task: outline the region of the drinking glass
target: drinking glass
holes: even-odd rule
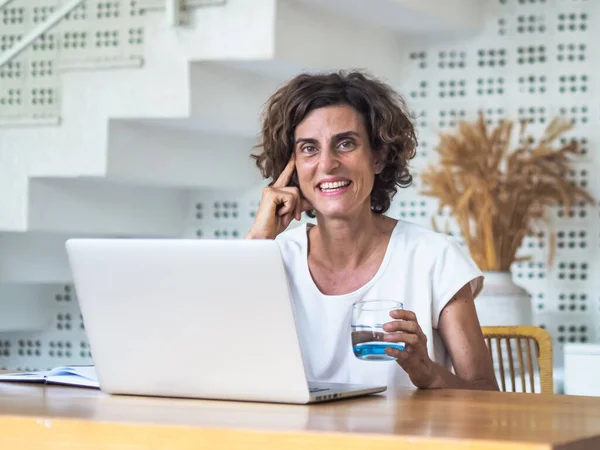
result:
[[[363,300],[353,303],[351,340],[354,354],[358,359],[368,361],[385,361],[394,360],[397,358],[387,355],[385,351],[386,346],[400,350],[404,350],[405,346],[403,342],[390,342],[384,341],[383,335],[391,333],[384,332],[382,325],[393,320],[390,315],[391,310],[403,309],[403,303],[398,301],[381,299]]]

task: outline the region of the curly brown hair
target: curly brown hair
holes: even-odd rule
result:
[[[381,173],[375,176],[374,185],[371,195],[371,210],[380,215],[389,209],[393,197],[397,192],[397,187],[408,187],[412,182],[412,176],[408,169],[408,161],[415,156],[417,144],[416,134],[404,99],[388,85],[361,71],[339,71],[325,74],[299,74],[277,90],[268,100],[263,111],[261,136],[260,143],[255,147],[261,149],[260,153],[250,155],[254,159],[264,178],[277,179],[287,164],[294,150],[294,137],[296,128],[312,110],[326,106],[341,105],[349,105],[361,114],[368,133],[370,145],[377,159],[385,163]],[[298,186],[297,176],[293,177],[292,184]],[[307,215],[314,218],[314,213],[310,210]]]

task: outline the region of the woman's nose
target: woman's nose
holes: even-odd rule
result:
[[[320,164],[322,171],[329,172],[338,168],[340,164],[337,153],[334,151],[329,150],[321,151],[319,164]]]

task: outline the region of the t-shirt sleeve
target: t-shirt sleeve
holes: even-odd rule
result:
[[[483,286],[483,274],[469,254],[466,248],[461,246],[456,239],[449,236],[447,242],[434,263],[432,286],[432,321],[433,327],[437,329],[440,315],[443,309],[453,297],[462,287],[468,283],[470,284],[474,298],[478,296]]]

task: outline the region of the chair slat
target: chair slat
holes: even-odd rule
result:
[[[500,375],[502,388],[503,391],[506,391],[506,386],[504,369],[503,356],[501,346],[500,339],[496,338],[496,343]]]
[[[510,375],[511,379],[513,392],[516,392],[516,385],[515,378],[514,363],[510,341],[510,338],[505,338],[505,340],[507,347],[508,358]]]
[[[534,373],[534,368],[531,350],[531,342],[528,338],[526,341],[526,351],[528,366],[529,375],[531,391],[533,393],[535,392]]]
[[[517,344],[517,349],[519,361],[519,365],[521,380],[521,384],[523,391],[523,392],[527,392],[525,377],[525,373],[524,362],[523,353],[522,342],[521,338],[516,338]]]

